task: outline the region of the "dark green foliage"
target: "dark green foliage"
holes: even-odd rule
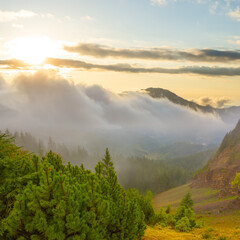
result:
[[[189,155],[188,156],[171,158],[171,159],[162,160],[163,163],[168,166],[176,166],[184,168],[187,172],[188,171],[190,178],[193,176],[196,171],[204,167],[208,161],[214,154],[216,152],[217,148],[212,148],[206,150]]]
[[[217,154],[221,153],[226,147],[229,147],[231,149],[238,143],[240,142],[240,120],[239,120],[236,126],[233,130],[226,134],[217,152]]]
[[[163,208],[160,208],[156,214],[154,219],[155,219],[154,223],[157,224],[161,225],[162,227],[169,226],[173,227],[176,231],[188,232],[194,228],[197,228],[202,227],[203,224],[198,223],[196,220],[196,216],[192,209],[193,205],[193,201],[192,201],[190,193],[187,193],[182,200],[175,214],[170,214],[170,207],[169,205],[165,211]]]
[[[36,177],[30,171],[35,167],[31,165],[29,155],[22,151],[14,145],[14,140],[6,135],[0,135],[0,234],[3,230],[3,225],[2,220],[7,217],[12,210],[17,196],[23,189],[27,184],[28,180]]]
[[[135,199],[138,203],[141,209],[144,214],[144,219],[146,224],[151,225],[149,224],[154,224],[155,218],[155,214],[152,205],[152,195],[151,191],[148,191],[145,196],[140,195],[137,189],[128,189],[127,192],[128,197],[132,199]]]
[[[223,236],[221,236],[216,240],[227,240],[227,237]]]
[[[24,132],[16,132],[13,134],[9,133],[9,135],[13,136],[15,139],[17,145],[22,147],[22,149],[32,152],[36,154],[40,157],[44,156],[47,152],[51,150],[59,154],[63,159],[71,162],[71,164],[78,165],[80,163],[88,164],[87,168],[88,167],[91,167],[91,169],[94,169],[94,165],[98,162],[94,159],[90,165],[89,159],[90,159],[89,153],[82,147],[78,146],[70,148],[71,147],[64,145],[66,144],[57,144],[50,136],[48,140],[45,144],[43,140],[38,140],[28,132],[22,133]]]
[[[150,160],[145,158],[132,158],[127,159],[122,162],[118,172],[119,180],[122,185],[125,189],[132,188],[137,188],[141,194],[145,193],[148,190],[150,190],[154,193],[159,193],[167,190],[174,187],[184,184],[189,178],[189,173],[181,167],[167,166],[163,163],[159,161]]]
[[[0,239],[25,239],[74,240],[80,239],[99,240],[139,239],[143,236],[145,227],[143,208],[137,198],[133,198],[119,185],[116,174],[111,163],[109,152],[106,151],[107,164],[99,162],[95,169],[95,173],[84,169],[83,165],[81,166],[63,165],[61,158],[57,155],[50,151],[47,155],[40,160],[37,156],[28,155],[16,147],[12,142],[12,140],[1,134],[0,139],[0,168],[1,172],[0,179],[1,186],[0,197]]]
[[[205,231],[202,235],[203,240],[204,239],[208,239],[212,238],[212,236],[208,230],[206,233]]]
[[[165,211],[168,215],[169,214],[171,210],[171,209],[170,205],[168,205]]]
[[[166,227],[168,224],[168,215],[164,210],[163,208],[160,208],[156,214],[155,217],[155,222],[159,224],[164,227]]]
[[[111,156],[110,156],[108,148],[106,148],[105,155],[103,159],[102,158],[103,171],[104,172],[102,172],[104,176],[107,176],[109,172],[110,169],[114,170],[113,163],[111,160]]]
[[[175,229],[178,231],[185,231],[187,232],[196,227],[200,227],[200,223],[199,225],[196,221],[196,216],[192,209],[193,205],[194,204],[190,193],[188,192],[183,198],[178,208],[174,217],[176,223],[175,225]]]
[[[191,226],[189,219],[185,216],[186,217],[182,217],[176,224],[175,228],[177,231],[188,232],[192,229]]]
[[[180,206],[184,206],[184,207],[192,209],[194,203],[191,196],[190,192],[188,192],[183,198],[181,201]]]

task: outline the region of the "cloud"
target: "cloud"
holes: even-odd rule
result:
[[[95,64],[82,61],[78,60],[69,59],[51,58],[47,58],[44,64],[49,64],[56,67],[65,68],[73,68],[81,70],[96,71],[109,71],[131,73],[149,73],[172,74],[193,74],[209,76],[240,76],[240,68],[224,67],[217,67],[195,66],[186,66],[175,68],[167,68],[155,67],[149,68],[141,67],[137,67],[133,65],[125,63],[113,64],[106,65],[100,64]],[[27,70],[31,68],[31,65],[27,64],[20,60],[14,59],[9,59],[7,60],[0,60],[0,68],[5,69],[23,69]]]
[[[200,99],[200,101],[201,105],[205,106],[213,104],[212,103],[212,99],[208,97],[204,97]]]
[[[121,152],[128,148],[132,149],[139,144],[146,144],[150,142],[161,142],[182,140],[203,143],[214,142],[220,140],[226,132],[234,126],[225,124],[218,116],[196,112],[172,103],[165,99],[154,99],[147,95],[138,93],[134,93],[122,96],[113,93],[106,90],[99,86],[90,86],[78,85],[71,83],[52,71],[40,71],[31,75],[22,74],[18,75],[12,82],[7,84],[4,91],[0,91],[0,115],[1,129],[7,128],[11,130],[30,131],[40,137],[45,137],[52,136],[60,141],[90,146],[97,144],[101,146],[101,150],[108,146],[113,146]]]
[[[225,98],[224,98],[217,100],[216,104],[218,108],[222,108],[223,107],[228,103],[230,102],[230,100]]]
[[[41,14],[41,17],[44,18],[50,19],[54,19],[55,17],[53,14],[49,13],[45,14]]]
[[[216,1],[211,4],[213,5],[210,5],[209,11],[211,14],[215,14],[218,7],[219,7],[220,3],[219,1]]]
[[[98,58],[105,58],[109,57],[118,58],[138,59],[157,60],[165,60],[172,61],[185,60],[195,62],[217,62],[236,61],[240,61],[240,51],[236,50],[225,50],[203,49],[181,50],[162,48],[138,49],[131,49],[115,48],[107,46],[97,44],[87,43],[80,43],[75,46],[65,46],[64,50],[82,55],[92,56]]]
[[[73,18],[69,16],[65,16],[64,19],[68,21],[73,21]]]
[[[205,96],[203,97],[202,97],[196,100],[195,101],[201,105],[205,106],[209,106],[208,105],[213,107],[220,108],[224,107],[226,104],[230,102],[230,99],[225,97],[215,98],[213,98]]]
[[[27,64],[20,60],[14,59],[8,59],[6,60],[0,60],[0,68],[8,69],[12,69],[27,68]]]
[[[151,0],[151,3],[154,5],[159,5],[160,6],[168,4],[167,3],[167,1],[165,0]]]
[[[24,25],[18,24],[12,24],[12,27],[15,28],[24,28]]]
[[[162,68],[158,67],[150,68],[139,67],[135,67],[129,64],[114,64],[110,65],[94,64],[82,61],[69,59],[48,58],[45,63],[58,67],[75,68],[87,70],[96,70],[113,71],[117,72],[140,73],[149,73],[182,74],[194,74],[210,76],[240,76],[240,68],[213,67],[199,66],[190,66],[175,68]]]
[[[240,21],[240,10],[239,5],[235,10],[229,11],[228,15],[232,18],[238,21]]]
[[[16,12],[12,11],[6,11],[0,10],[0,22],[8,22],[16,20],[20,18],[31,18],[37,15],[37,13],[31,11],[25,10],[22,9],[22,10]]]
[[[87,16],[81,18],[89,21],[93,21],[95,19],[92,17],[87,15]]]

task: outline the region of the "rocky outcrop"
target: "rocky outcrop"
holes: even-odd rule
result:
[[[234,180],[236,173],[240,172],[240,120],[234,130],[227,134],[224,138],[218,150],[212,159],[210,159],[208,163],[196,176],[193,180],[192,186],[197,187],[210,187],[216,189],[223,189],[228,192],[232,192],[234,191],[231,186],[231,182]]]

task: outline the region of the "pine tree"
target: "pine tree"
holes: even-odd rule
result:
[[[192,208],[194,204],[194,203],[191,196],[190,192],[186,192],[188,193],[186,194],[185,195],[181,201],[180,205],[183,206],[185,206],[187,208],[193,209]]]
[[[111,156],[110,156],[108,148],[106,148],[105,155],[103,159],[102,158],[103,170],[103,175],[106,176],[108,175],[109,169],[113,169],[114,171],[113,162],[111,160]]]

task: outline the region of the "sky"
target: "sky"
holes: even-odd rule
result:
[[[126,91],[137,91],[150,87],[159,87],[168,89],[183,97],[203,104],[205,99],[211,99],[211,103],[217,102],[224,99],[227,105],[240,105],[240,0],[102,0],[67,0],[48,0],[9,0],[0,2],[0,75],[3,80],[9,83],[14,82],[21,74],[30,75],[43,71],[56,74],[70,82],[78,83],[89,87],[96,84],[115,93],[120,93]]]

